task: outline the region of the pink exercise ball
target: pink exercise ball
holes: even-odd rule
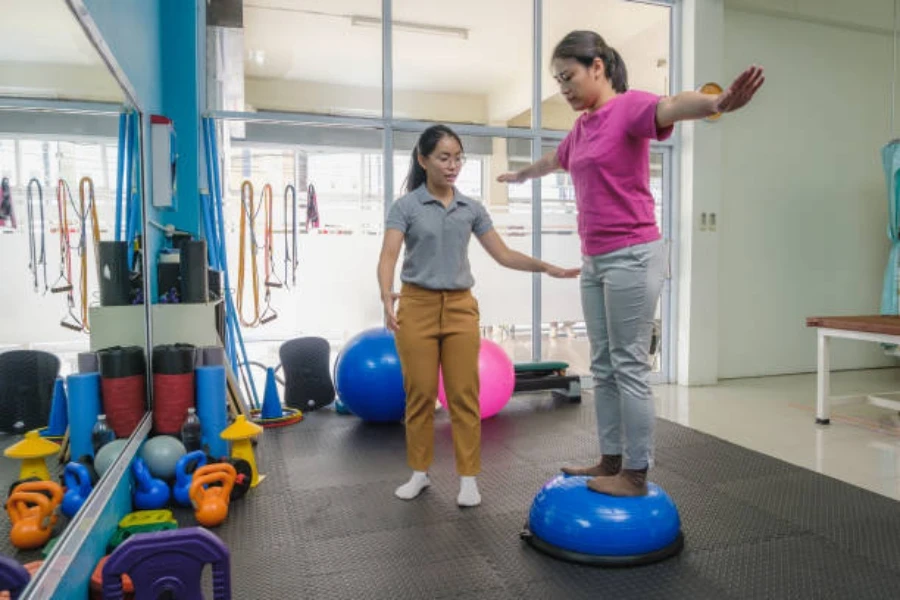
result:
[[[514,366],[504,350],[496,343],[487,339],[481,339],[479,355],[479,365],[480,391],[479,398],[480,410],[482,421],[495,415],[507,404],[513,393],[515,382],[515,371]],[[443,373],[439,372],[439,390],[438,397],[441,404],[446,410],[448,406],[443,381]]]

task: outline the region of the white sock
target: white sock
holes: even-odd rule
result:
[[[395,494],[398,498],[405,500],[411,500],[417,497],[424,489],[431,484],[426,472],[414,471],[410,480],[406,483],[396,489]]]
[[[466,507],[473,507],[481,504],[481,497],[477,485],[475,476],[464,476],[460,478],[460,490],[457,501],[459,506]]]

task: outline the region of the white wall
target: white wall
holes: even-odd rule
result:
[[[676,171],[680,194],[678,239],[677,328],[676,380],[683,385],[703,385],[716,383],[718,375],[718,234],[700,229],[702,213],[720,212],[724,186],[721,166],[722,129],[705,122],[686,122],[678,125],[676,132],[682,143]],[[723,6],[721,0],[684,0],[682,7],[682,59],[681,89],[695,89],[707,81],[715,81],[721,79],[724,26]]]
[[[759,12],[743,3],[726,4],[723,85],[753,61],[766,66],[766,85],[750,109],[721,120],[724,187],[719,218],[718,323],[718,373],[721,378],[801,372],[815,369],[815,332],[804,327],[808,315],[877,314],[888,249],[886,234],[887,200],[879,150],[891,137],[889,122],[891,66],[891,36],[869,28],[890,23],[892,0],[856,1],[852,11],[837,2],[812,3],[800,0],[781,3],[766,2],[770,8],[799,11],[800,20],[782,12]],[[858,368],[890,364],[874,344],[836,343],[833,368]],[[866,27],[845,26],[846,20]]]

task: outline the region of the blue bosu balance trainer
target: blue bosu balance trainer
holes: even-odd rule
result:
[[[572,562],[601,566],[634,566],[657,562],[678,554],[683,548],[684,543],[679,514],[673,501],[664,490],[655,484],[648,482],[648,495],[639,497],[615,497],[595,492],[586,487],[589,477],[561,474],[548,481],[534,498],[527,523],[521,537],[533,547],[554,557]]]

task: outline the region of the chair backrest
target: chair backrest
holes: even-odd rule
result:
[[[335,400],[335,390],[329,367],[330,345],[326,339],[317,337],[305,337],[287,341],[279,348],[279,355],[285,379],[284,401],[287,406],[305,411],[312,411],[326,406]]]
[[[212,565],[213,600],[231,600],[229,550],[219,538],[201,526],[133,535],[115,549],[103,567],[102,581],[103,598],[107,600],[119,600],[124,597],[121,576],[126,573],[132,580],[135,591],[134,600],[156,600],[166,592],[175,600],[191,600],[202,597],[202,576],[204,565]]]
[[[13,600],[17,599],[22,591],[27,585],[31,577],[28,571],[17,561],[5,556],[0,556],[0,590],[9,592],[9,597]]]
[[[52,353],[35,350],[11,350],[0,353],[0,432],[11,433],[20,433],[48,425],[55,381],[60,371],[60,359]]]

